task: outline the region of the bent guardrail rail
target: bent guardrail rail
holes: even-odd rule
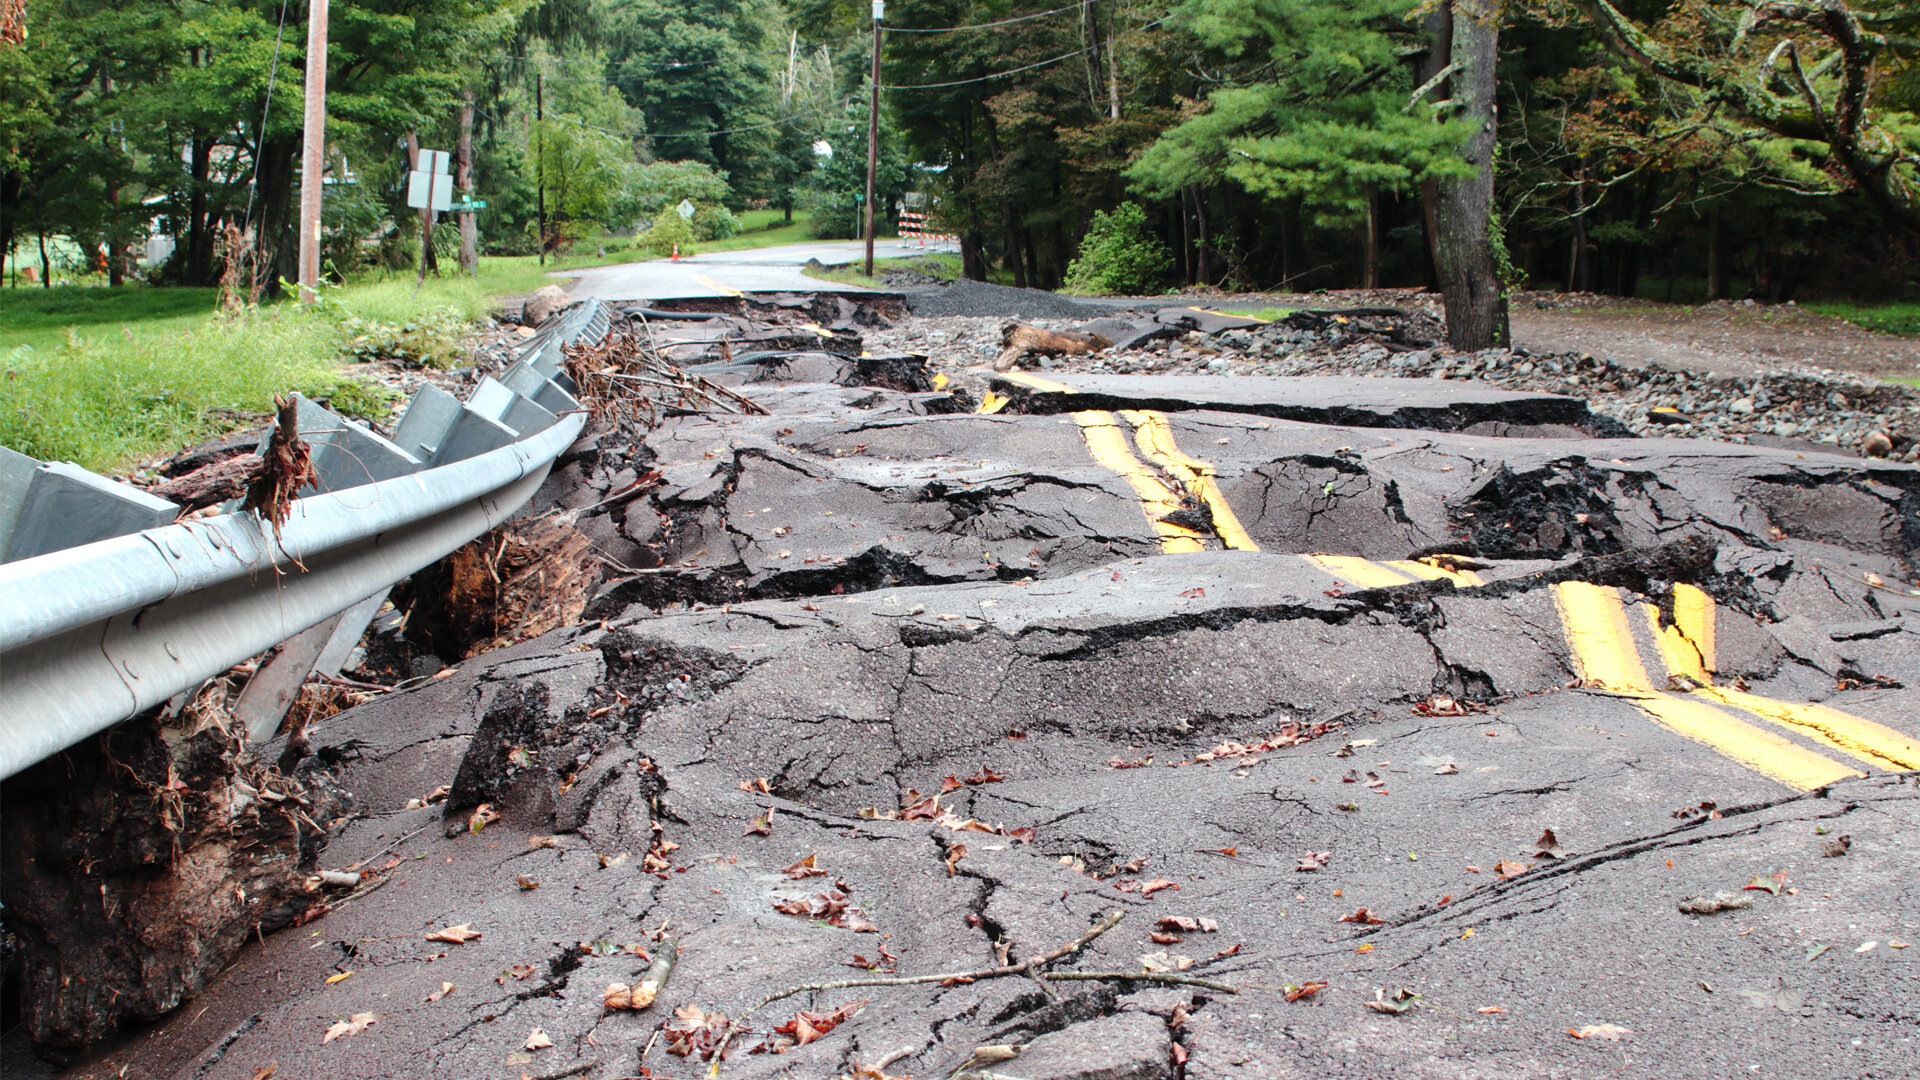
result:
[[[336,669],[391,585],[501,523],[528,500],[585,424],[560,363],[563,344],[606,334],[610,317],[596,300],[551,320],[498,379],[484,378],[465,403],[432,386],[418,392],[389,440],[303,399],[298,414],[323,491],[297,498],[277,540],[255,515],[238,512],[145,528],[141,514],[158,512],[134,499],[136,512],[125,512],[112,482],[12,455],[10,474],[0,474],[0,529],[14,546],[46,547],[62,526],[84,541],[0,564],[0,780],[190,689],[283,641],[289,646],[256,673],[240,697],[255,697],[250,726],[255,739],[269,737],[306,674],[329,657]],[[93,499],[106,499],[107,527],[92,519],[49,523],[34,515],[37,504],[85,514]],[[94,538],[104,526],[121,534]]]

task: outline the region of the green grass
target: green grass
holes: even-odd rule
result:
[[[385,391],[344,378],[339,366],[371,327],[400,331],[415,325],[441,339],[488,313],[497,294],[529,291],[551,281],[531,260],[482,258],[477,278],[446,277],[427,280],[416,297],[411,273],[323,290],[324,302],[311,310],[281,301],[234,319],[213,315],[214,289],[74,287],[0,290],[0,445],[46,460],[70,460],[95,470],[116,471],[153,454],[186,446],[269,409],[273,393],[295,389],[359,413],[380,412]]]
[[[1816,301],[1801,305],[1807,309],[1851,322],[1870,330],[1903,337],[1920,337],[1920,303],[1895,303],[1867,305],[1833,301]]]
[[[961,258],[958,254],[934,253],[930,254],[875,259],[875,275],[870,277],[855,269],[853,264],[829,267],[807,267],[803,271],[806,275],[820,280],[877,289],[887,288],[883,275],[890,270],[911,270],[946,281],[956,280],[962,272]]]

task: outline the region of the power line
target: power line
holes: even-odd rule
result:
[[[1093,46],[1088,46],[1045,60],[1013,69],[971,78],[931,84],[897,85],[883,85],[884,90],[915,90],[953,87],[988,81],[1025,72],[1060,62],[1090,52]],[[1122,31],[1121,36],[1143,32],[1161,24],[1173,17],[1170,15],[1138,27]]]
[[[992,22],[959,26],[928,28],[905,27],[887,24],[885,28],[888,32],[901,33],[945,33],[969,31],[998,27],[1050,16],[1071,10],[1079,10],[1081,5],[1073,4],[1046,11],[1013,17]]]
[[[1050,65],[1086,53],[1089,49],[1083,48],[1074,50],[1056,57],[1021,67],[978,77],[931,84],[898,85],[888,84],[882,87],[887,90],[914,90],[953,87],[997,79]]]

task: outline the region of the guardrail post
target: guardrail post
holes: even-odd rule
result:
[[[170,524],[179,513],[180,507],[129,485],[101,477],[68,462],[51,462],[34,469],[20,502],[3,561],[10,562]]]

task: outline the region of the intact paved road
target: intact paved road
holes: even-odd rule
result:
[[[976,973],[1057,949],[1115,910],[1125,918],[1050,971],[1093,979],[983,978],[805,991],[752,1015],[720,1077],[1286,1078],[1914,1077],[1920,1056],[1920,788],[1920,601],[1903,582],[1920,543],[1920,473],[1906,465],[1695,441],[1600,438],[1577,400],[1421,380],[1026,378],[974,411],[905,361],[754,353],[705,369],[767,408],[768,416],[669,414],[655,428],[601,428],[571,450],[543,491],[616,567],[578,625],[463,662],[444,678],[330,718],[311,732],[324,760],[338,761],[363,814],[326,848],[324,867],[368,866],[381,883],[310,924],[252,945],[188,1007],[70,1072],[197,1079],[523,1076],[696,1077],[709,1065],[670,1053],[708,1013],[735,1016],[784,987],[859,978]],[[657,1004],[643,1013],[604,1007],[608,986],[634,984],[671,934],[681,959]],[[804,1046],[779,1038],[845,1008],[853,1016]],[[980,1046],[1026,1047],[1019,1057],[967,1069]],[[463,923],[481,936],[458,945],[425,936]],[[372,1015],[370,1027],[323,1043],[337,1021]],[[619,498],[646,468],[662,480],[637,498]],[[451,783],[445,805],[408,806]],[[472,831],[479,805],[502,817]]]
[[[826,287],[849,292],[866,291],[855,285],[831,285],[805,275],[799,269],[814,258],[830,266],[859,262],[864,256],[864,243],[852,241],[828,241],[731,252],[703,253],[679,260],[662,259],[574,271],[559,276],[578,279],[567,288],[572,296],[582,299],[593,296],[609,300],[657,299],[737,295],[743,292],[811,291]],[[889,238],[876,242],[876,259],[916,254],[926,251],[912,243]]]

